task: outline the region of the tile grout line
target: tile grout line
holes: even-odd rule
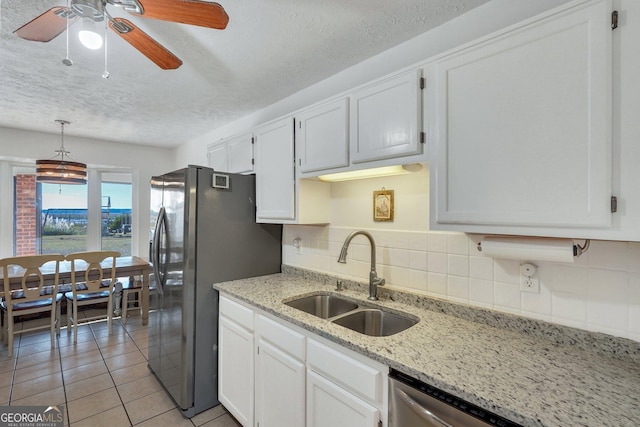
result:
[[[103,353],[102,348],[99,343],[94,330],[90,324],[89,326],[92,334],[96,343],[98,350],[107,370],[107,371],[112,382],[116,393],[129,422],[129,426],[134,426],[121,395],[115,382],[112,375],[112,371],[109,367],[106,361],[105,355]],[[112,320],[111,331],[108,331],[108,336],[110,336],[113,329],[114,318]],[[113,409],[112,407],[108,410]],[[105,410],[101,412],[106,412]]]

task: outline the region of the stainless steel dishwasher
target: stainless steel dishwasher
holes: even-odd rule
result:
[[[523,427],[518,424],[436,388],[412,377],[392,369],[389,375],[389,427],[485,427],[489,426],[506,427]]]

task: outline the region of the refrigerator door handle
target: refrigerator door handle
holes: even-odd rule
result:
[[[162,294],[165,280],[166,262],[165,262],[161,269],[160,257],[162,234],[166,232],[166,212],[164,207],[161,207],[159,211],[158,216],[154,230],[154,235],[152,243],[152,260],[154,273],[158,286],[158,292]]]

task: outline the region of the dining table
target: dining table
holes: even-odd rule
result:
[[[141,258],[136,256],[122,256],[115,259],[116,267],[116,277],[128,277],[137,276],[142,278],[142,294],[141,298],[142,320],[143,325],[148,325],[149,309],[149,291],[151,266],[148,262]],[[59,284],[62,285],[70,283],[71,277],[71,261],[61,261],[59,265]],[[53,283],[55,275],[55,262],[48,262],[42,266],[41,271],[45,283]],[[19,287],[24,275],[24,269],[14,268],[9,269],[9,277],[12,288]],[[88,265],[82,261],[76,261],[76,274],[85,272]],[[102,269],[107,269],[112,267],[112,259],[109,258],[101,263]],[[0,269],[0,279],[4,280],[4,275],[2,269]]]

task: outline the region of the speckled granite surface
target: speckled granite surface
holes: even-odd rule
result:
[[[544,327],[542,322],[527,322],[513,316],[505,316],[486,310],[465,310],[463,306],[446,303],[426,297],[380,289],[381,300],[374,304],[391,311],[401,311],[420,318],[420,322],[407,330],[388,337],[369,337],[290,307],[282,303],[302,296],[317,293],[335,293],[335,278],[298,269],[284,268],[285,273],[215,284],[214,288],[321,336],[488,409],[525,426],[640,427],[640,345],[632,341],[612,339],[603,334],[573,333]],[[366,300],[368,285],[345,281],[346,289],[338,294],[362,305],[373,305]]]

